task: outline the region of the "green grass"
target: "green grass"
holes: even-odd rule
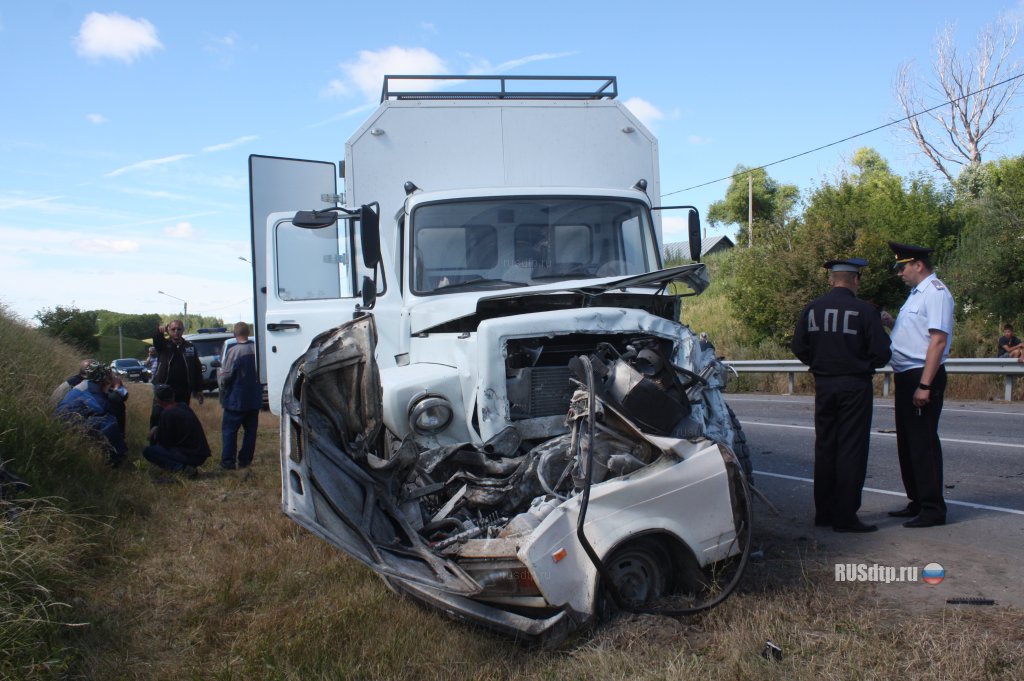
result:
[[[99,336],[100,345],[96,359],[106,364],[116,359],[133,357],[141,360],[146,359],[149,343],[136,339],[124,337],[120,339],[116,336]]]

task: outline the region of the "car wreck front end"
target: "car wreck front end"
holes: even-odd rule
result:
[[[282,505],[289,517],[374,570],[395,589],[452,615],[517,637],[552,645],[617,608],[644,610],[663,607],[676,614],[706,609],[725,598],[741,574],[750,538],[750,505],[744,467],[733,448],[743,444],[720,394],[725,369],[710,354],[701,357],[686,326],[639,309],[593,307],[578,311],[569,333],[563,312],[535,307],[512,316],[505,301],[502,313],[475,320],[472,335],[477,347],[501,347],[501,358],[455,369],[466,410],[464,441],[431,437],[389,424],[387,401],[395,391],[382,387],[382,377],[408,367],[377,368],[375,318],[368,314],[318,336],[290,370],[282,398]],[[538,412],[528,396],[558,369],[570,392],[554,401],[562,413]]]

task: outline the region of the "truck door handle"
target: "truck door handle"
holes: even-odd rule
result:
[[[300,324],[292,322],[286,323],[268,323],[266,328],[270,331],[280,331],[292,329],[300,329]]]

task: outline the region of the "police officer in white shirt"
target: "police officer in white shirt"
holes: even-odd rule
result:
[[[937,432],[947,378],[943,364],[948,356],[952,339],[954,303],[949,290],[934,274],[929,257],[932,249],[889,241],[889,246],[896,256],[895,270],[911,290],[895,321],[887,313],[883,313],[883,322],[894,325],[891,335],[892,351],[891,363],[895,379],[895,416],[899,462],[904,486],[909,502],[906,508],[890,512],[890,516],[912,518],[903,525],[912,528],[929,527],[946,524],[946,505],[943,498],[943,476],[941,443]]]

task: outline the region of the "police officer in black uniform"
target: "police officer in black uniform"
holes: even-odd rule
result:
[[[815,376],[815,448],[814,481],[815,526],[831,526],[837,532],[873,532],[878,526],[864,524],[857,517],[866,473],[873,402],[872,377],[875,369],[885,365],[890,360],[890,344],[878,311],[874,306],[855,297],[860,283],[860,269],[867,265],[867,260],[853,258],[827,261],[823,266],[830,271],[831,291],[813,301],[802,310],[790,348]]]

